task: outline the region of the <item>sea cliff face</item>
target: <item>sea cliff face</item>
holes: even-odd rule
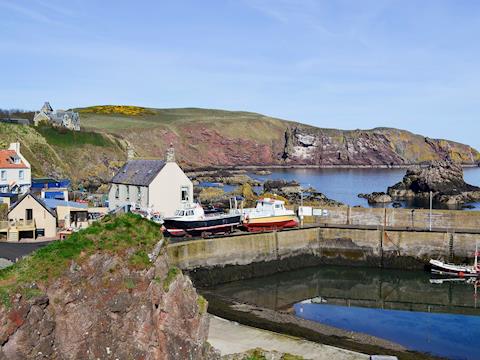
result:
[[[446,140],[433,139],[401,130],[390,128],[379,128],[368,130],[343,130],[322,128],[248,112],[191,108],[175,109],[146,109],[140,108],[136,115],[121,113],[121,107],[91,107],[78,110],[86,127],[99,131],[112,134],[129,142],[140,157],[162,157],[170,144],[174,145],[178,161],[187,167],[252,165],[257,166],[269,165],[280,166],[309,165],[318,166],[402,166],[425,163],[448,158],[457,163],[473,165],[480,161],[480,154],[470,146]]]
[[[300,126],[286,128],[285,135],[284,150],[281,157],[288,164],[302,164],[332,166],[338,165],[347,166],[397,166],[426,163],[426,162],[448,158],[458,163],[469,164],[475,164],[478,160],[478,152],[469,146],[453,142],[442,140],[430,139],[401,130],[382,128],[370,130],[360,130],[348,131],[324,129]]]

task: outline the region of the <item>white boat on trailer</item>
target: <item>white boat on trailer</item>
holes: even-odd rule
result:
[[[476,245],[474,266],[464,264],[460,265],[442,262],[443,261],[431,259],[429,263],[431,267],[431,273],[444,276],[457,276],[461,278],[466,277],[480,277],[480,267],[478,263],[478,245]]]

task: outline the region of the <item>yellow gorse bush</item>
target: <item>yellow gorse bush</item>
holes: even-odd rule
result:
[[[79,110],[82,113],[86,113],[109,114],[116,114],[128,116],[138,116],[145,115],[154,114],[153,111],[146,108],[135,106],[110,105],[109,105],[102,106],[95,106]]]

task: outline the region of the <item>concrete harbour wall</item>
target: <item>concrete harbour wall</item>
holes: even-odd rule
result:
[[[423,268],[430,258],[441,258],[454,261],[471,261],[474,254],[476,241],[480,239],[480,234],[460,233],[450,233],[445,231],[395,230],[348,228],[337,226],[323,226],[307,228],[255,234],[234,235],[226,237],[185,241],[168,245],[168,252],[172,263],[185,270],[220,267],[232,265],[248,265],[264,263],[276,263],[289,260],[288,269],[324,264],[365,265],[379,267],[407,269]]]

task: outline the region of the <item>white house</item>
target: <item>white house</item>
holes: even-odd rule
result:
[[[11,143],[7,150],[0,150],[0,192],[5,193],[11,193],[24,194],[31,188],[31,168],[30,164],[20,152],[20,143]]]
[[[160,160],[129,160],[117,173],[111,181],[111,185],[109,193],[109,209],[111,210],[124,206],[133,206],[147,211],[156,212],[163,216],[173,216],[176,210],[193,201],[193,184],[174,160],[173,149],[171,149],[166,161]]]

